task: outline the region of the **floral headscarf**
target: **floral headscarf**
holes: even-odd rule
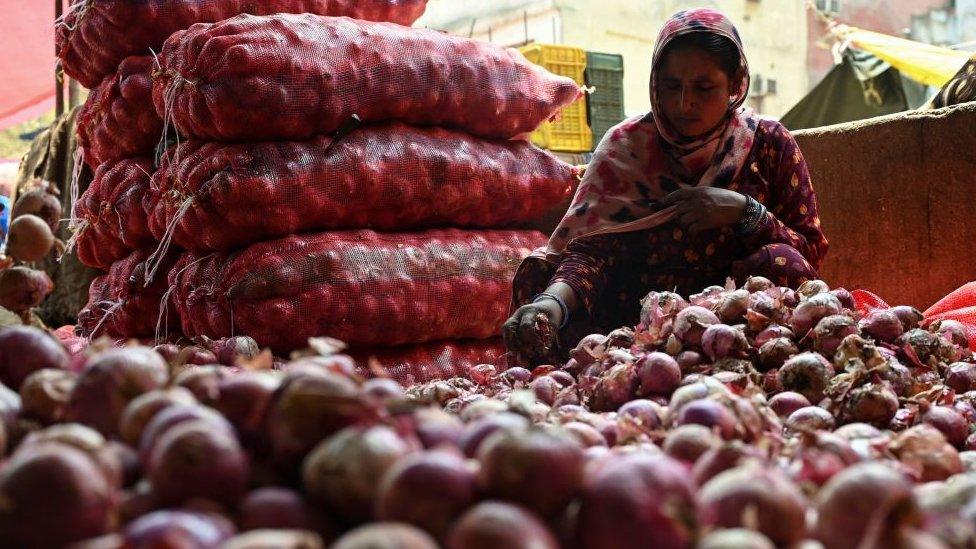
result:
[[[691,33],[705,32],[725,37],[734,43],[739,52],[741,77],[736,94],[730,102],[725,122],[706,135],[690,140],[676,133],[661,112],[655,85],[651,86],[651,112],[644,116],[628,119],[612,129],[597,149],[568,210],[545,248],[536,251],[531,257],[556,262],[572,240],[587,236],[652,229],[674,218],[674,207],[663,208],[659,201],[677,189],[693,185],[725,187],[735,178],[745,163],[753,143],[759,119],[751,109],[742,107],[747,95],[750,82],[748,66],[739,34],[732,23],[723,13],[710,9],[693,9],[675,14],[663,27],[655,46],[651,78],[655,80],[663,52],[675,38]],[[695,182],[694,174],[702,174]]]

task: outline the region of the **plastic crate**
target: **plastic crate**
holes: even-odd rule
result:
[[[588,52],[585,74],[586,86],[596,89],[589,95],[587,101],[587,113],[589,125],[592,129],[594,147],[598,144],[608,130],[625,119],[624,98],[624,85],[623,81],[624,71],[622,55],[593,52]]]
[[[586,100],[584,99],[566,107],[557,121],[544,123],[532,134],[531,141],[540,147],[554,151],[567,152],[583,152],[593,150],[593,136],[588,123]],[[532,44],[520,48],[521,53],[531,62],[541,66],[555,74],[571,78],[582,86],[585,82],[586,52],[579,48],[546,44]]]

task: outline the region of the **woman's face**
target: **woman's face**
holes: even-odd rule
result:
[[[674,129],[686,137],[697,137],[707,133],[720,123],[728,110],[732,95],[730,79],[711,55],[699,48],[680,48],[668,52],[663,59],[656,76],[657,94],[660,107]]]

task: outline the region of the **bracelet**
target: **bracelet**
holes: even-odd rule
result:
[[[563,316],[560,324],[558,328],[560,330],[568,323],[569,315],[568,307],[563,299],[551,293],[543,292],[533,299],[532,303],[535,303],[545,299],[550,299],[555,301],[559,306]]]
[[[767,213],[766,207],[751,197],[747,196],[747,204],[740,219],[733,228],[734,233],[739,236],[746,236],[755,232],[765,217]]]

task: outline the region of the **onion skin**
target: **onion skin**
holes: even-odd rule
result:
[[[325,545],[321,536],[312,531],[304,530],[274,529],[265,529],[261,530],[254,530],[239,534],[229,539],[221,545],[221,549],[325,549]]]
[[[898,410],[898,397],[887,383],[870,383],[853,389],[845,396],[842,403],[841,420],[845,423],[868,423],[880,427],[886,427],[895,416]]]
[[[491,549],[503,547],[517,549],[559,549],[559,542],[541,519],[528,510],[512,504],[490,501],[486,501],[473,507],[463,514],[453,527],[445,545],[447,549]]]
[[[56,196],[43,189],[34,189],[23,194],[17,199],[12,210],[10,219],[15,219],[23,215],[31,214],[38,217],[45,221],[52,232],[56,234],[61,223],[62,211],[62,205]]]
[[[54,285],[48,274],[43,271],[32,269],[22,266],[13,266],[0,270],[0,305],[10,311],[23,317],[32,309],[40,305],[54,289]]]
[[[824,397],[824,392],[830,380],[834,374],[834,370],[831,364],[818,353],[803,353],[790,358],[779,370],[778,375],[782,386],[785,390],[797,392],[801,394],[814,404],[819,403]]]
[[[700,487],[704,485],[714,477],[728,470],[739,466],[742,461],[748,458],[759,459],[761,455],[753,448],[745,445],[738,441],[732,441],[707,451],[696,461],[692,470],[692,474],[695,484]]]
[[[701,344],[703,335],[707,327],[711,325],[720,323],[718,317],[708,309],[698,306],[689,306],[678,313],[675,319],[673,329],[674,335],[684,344],[691,347],[699,348]]]
[[[971,391],[976,390],[976,364],[965,362],[957,362],[949,365],[945,380],[946,385],[947,385],[958,393],[965,393]]]
[[[749,344],[743,332],[725,324],[715,324],[707,327],[702,337],[702,347],[706,354],[714,361],[728,357],[741,358],[745,357],[749,349]]]
[[[7,255],[17,261],[29,263],[41,261],[49,254],[55,243],[55,235],[44,219],[31,214],[26,214],[18,217],[10,223],[6,249]]]
[[[790,414],[786,421],[787,428],[795,432],[801,432],[805,430],[831,430],[835,425],[835,418],[826,410],[816,406],[809,406],[799,409]]]
[[[798,347],[790,339],[783,337],[770,339],[762,345],[759,350],[759,365],[763,371],[767,371],[781,368],[787,360],[800,353]]]
[[[834,295],[827,293],[818,293],[809,297],[795,308],[790,321],[790,327],[796,336],[802,338],[825,317],[840,314],[842,310],[841,302]]]
[[[19,390],[24,380],[34,372],[44,368],[67,370],[70,360],[68,353],[60,343],[44,331],[30,326],[15,326],[0,329],[0,382],[15,391]]]
[[[963,471],[962,463],[958,453],[946,440],[945,436],[937,429],[927,424],[922,424],[913,427],[901,433],[888,445],[888,449],[907,467],[918,475],[920,482],[940,481],[948,478]]]
[[[814,350],[827,357],[832,357],[846,337],[858,333],[858,327],[852,318],[843,314],[841,315],[832,315],[824,318],[819,321],[813,331],[814,341]]]
[[[25,416],[39,421],[45,425],[61,422],[66,419],[68,401],[76,380],[76,375],[70,371],[55,369],[41,369],[28,376],[20,388],[20,393],[22,405],[22,412]]]
[[[139,451],[140,461],[145,467],[149,466],[152,455],[161,438],[170,430],[184,423],[195,421],[203,421],[208,423],[212,429],[220,429],[229,434],[233,434],[233,427],[225,418],[211,408],[198,405],[173,404],[160,410],[146,423],[139,440]]]

